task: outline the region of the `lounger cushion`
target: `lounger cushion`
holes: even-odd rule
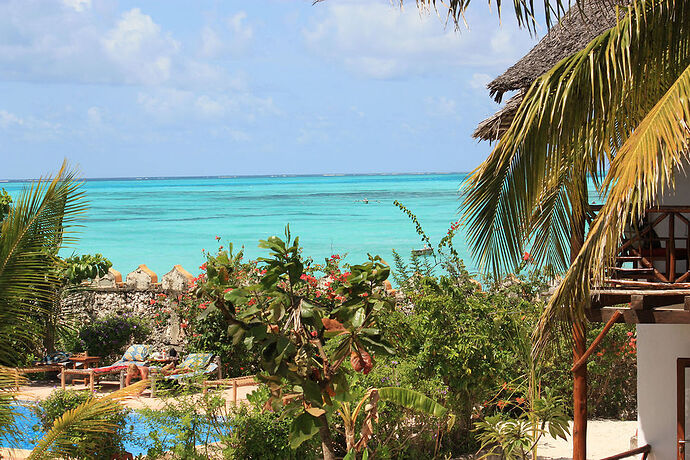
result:
[[[190,353],[177,367],[179,368],[197,370],[207,367],[213,357],[213,353]]]
[[[207,374],[211,374],[212,372],[216,371],[218,367],[216,363],[211,363],[204,369],[199,369],[193,372],[178,374],[169,375],[164,377],[165,379],[179,381],[185,379],[189,379],[203,375]]]
[[[150,354],[150,345],[135,344],[130,346],[126,351],[123,356],[121,361],[126,362],[134,361],[135,362],[145,362]]]

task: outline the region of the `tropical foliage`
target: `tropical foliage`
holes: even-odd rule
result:
[[[687,102],[690,89],[690,55],[687,47],[690,6],[683,2],[634,0],[619,8],[619,23],[595,39],[584,49],[563,60],[533,83],[508,130],[501,138],[489,157],[472,175],[466,184],[465,213],[469,220],[470,240],[483,265],[497,272],[512,270],[528,243],[537,264],[568,267],[570,235],[583,231],[589,214],[586,180],[591,176],[599,193],[606,197],[605,204],[590,226],[583,246],[551,300],[540,325],[541,345],[555,326],[582,321],[584,303],[589,297],[591,282],[603,282],[605,266],[610,263],[626,226],[638,221],[663,191],[673,188],[676,175],[684,168],[690,137],[686,124],[690,109]]]
[[[58,250],[74,241],[73,232],[77,219],[85,212],[84,194],[74,172],[63,165],[55,178],[31,183],[16,199],[1,224],[0,231],[0,364],[18,363],[21,350],[31,349],[41,341],[43,330],[42,316],[51,313],[45,308],[56,303],[61,281]],[[90,398],[57,418],[31,454],[32,459],[76,457],[73,434],[86,432],[107,435],[115,428],[108,421],[109,417],[123,409],[119,402],[122,398],[140,390],[146,381],[102,398]],[[16,370],[0,365],[0,438],[12,445],[20,434],[15,420],[18,415],[16,385],[25,381]]]
[[[91,426],[84,427],[77,424],[71,424],[65,430],[63,437],[66,439],[65,450],[69,452],[71,457],[82,459],[92,458],[97,459],[109,458],[123,451],[123,443],[126,438],[132,436],[131,427],[127,430],[127,416],[129,411],[118,404],[113,406],[113,410],[104,419],[99,415],[97,419],[99,423],[104,422],[110,429],[105,437],[103,431],[94,431]],[[88,392],[69,390],[56,390],[46,399],[32,406],[40,421],[39,430],[50,430],[57,420],[61,419],[65,413],[76,409],[91,399],[92,395]]]
[[[91,356],[101,356],[104,362],[118,360],[127,346],[133,343],[142,343],[149,337],[151,329],[147,321],[141,318],[127,315],[118,315],[112,314],[84,324],[78,331],[77,336],[78,340],[72,346],[71,352],[78,352],[85,351]]]

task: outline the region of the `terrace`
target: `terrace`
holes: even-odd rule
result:
[[[648,209],[645,218],[627,230],[626,235],[616,254],[615,265],[608,267],[603,286],[593,288],[591,305],[587,312],[588,318],[593,321],[608,321],[615,316],[614,322],[641,323],[690,323],[690,221],[690,207],[670,206],[661,206]],[[620,306],[628,304],[627,308]]]

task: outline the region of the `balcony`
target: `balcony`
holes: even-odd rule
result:
[[[664,206],[648,209],[644,219],[626,229],[624,238],[616,254],[614,264],[607,268],[603,285],[593,288],[591,303],[586,315],[593,321],[612,321],[634,323],[690,323],[690,236],[690,207]]]
[[[615,265],[607,269],[606,284],[610,286],[644,288],[649,289],[690,288],[690,268],[687,263],[690,258],[690,207],[660,207],[648,210],[645,218],[638,225],[627,228],[625,237],[616,254]]]

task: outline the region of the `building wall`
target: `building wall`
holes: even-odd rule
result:
[[[638,364],[637,389],[638,387],[638,445],[650,444],[652,448],[651,460],[671,460],[676,458],[676,358],[690,358],[690,325],[641,324],[637,326]],[[686,379],[686,386],[690,383]]]
[[[149,320],[152,330],[145,343],[153,346],[156,351],[162,351],[174,347],[181,351],[186,344],[186,337],[179,318],[173,313],[168,314],[164,311],[170,310],[169,299],[174,299],[188,290],[193,280],[192,275],[179,265],[175,266],[159,280],[159,276],[144,265],[140,265],[137,269],[123,277],[118,271],[111,268],[105,276],[84,284],[76,291],[62,298],[62,310],[79,323],[88,323],[98,319],[112,315],[125,316],[135,316]]]

